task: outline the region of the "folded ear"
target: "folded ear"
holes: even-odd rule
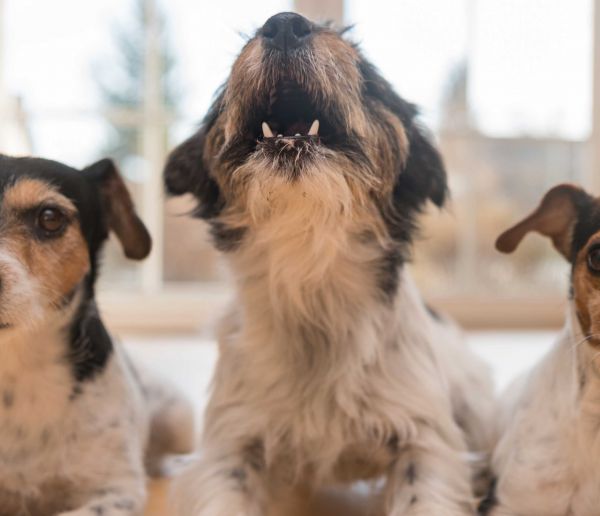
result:
[[[150,235],[143,223],[136,213],[133,202],[124,182],[112,160],[104,159],[84,169],[84,173],[90,174],[98,183],[101,191],[101,201],[106,219],[108,229],[114,232],[120,241],[125,254],[128,258],[138,260],[144,259],[150,253],[152,244]]]
[[[448,196],[447,176],[445,167],[440,154],[434,145],[430,136],[417,120],[418,110],[416,106],[406,101],[395,92],[389,82],[385,80],[372,64],[362,58],[359,65],[364,82],[365,94],[381,103],[402,122],[409,143],[408,156],[400,172],[395,189],[404,203],[411,195],[410,201],[419,206],[430,200],[439,207],[443,206]]]
[[[447,174],[442,157],[431,141],[431,139],[418,124],[413,121],[413,126],[407,129],[407,134],[409,141],[409,153],[405,167],[399,179],[409,183],[409,188],[424,197],[430,200],[438,207],[442,207],[448,195]]]
[[[496,248],[503,253],[513,253],[527,234],[532,231],[539,233],[551,239],[555,248],[566,258],[570,261],[572,257],[572,242],[573,230],[577,221],[578,209],[584,199],[589,197],[587,193],[580,188],[570,184],[563,184],[553,188],[546,194],[538,208],[528,217],[502,234],[496,242]]]
[[[167,193],[171,195],[182,195],[189,193],[195,196],[198,201],[198,208],[195,214],[202,218],[211,218],[220,211],[220,190],[215,180],[211,177],[208,164],[205,159],[205,149],[209,133],[215,124],[222,109],[223,93],[221,93],[214,102],[204,119],[201,128],[192,136],[173,150],[168,159],[163,172],[164,182]]]

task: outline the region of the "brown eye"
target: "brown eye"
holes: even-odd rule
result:
[[[37,223],[40,229],[47,233],[55,233],[61,230],[65,226],[66,220],[65,215],[59,210],[55,208],[44,208],[39,212]]]
[[[588,255],[588,266],[590,270],[595,273],[600,273],[600,245],[591,249]]]

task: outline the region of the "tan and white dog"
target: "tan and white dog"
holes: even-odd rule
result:
[[[111,338],[99,315],[94,297],[102,249],[111,232],[119,239],[126,257],[141,260],[150,252],[151,242],[148,232],[137,215],[122,178],[110,160],[103,160],[81,171],[53,161],[30,158],[13,158],[0,155],[0,516],[141,516],[146,500],[146,469],[156,472],[166,454],[184,453],[194,447],[193,416],[189,403],[167,384],[154,380],[131,364],[119,343]]]
[[[353,44],[332,28],[314,24],[295,13],[282,13],[269,19],[245,46],[199,132],[173,151],[165,170],[166,189],[173,195],[193,194],[198,201],[197,215],[210,223],[216,247],[222,250],[234,274],[236,297],[220,331],[220,355],[202,441],[201,457],[178,482],[174,499],[181,516],[261,516],[273,501],[294,490],[309,494],[322,487],[385,477],[384,512],[391,516],[473,516],[476,510],[468,452],[490,452],[493,398],[486,368],[466,349],[456,328],[427,309],[405,268],[416,229],[416,218],[429,200],[441,207],[447,195],[446,176],[441,158],[418,123],[416,107],[400,98]]]
[[[501,236],[496,246],[503,252],[513,252],[526,234],[533,231],[549,237],[558,251],[571,263],[571,298],[565,327],[553,349],[532,372],[516,382],[507,392],[501,420],[501,439],[494,455],[493,465],[497,479],[495,494],[486,509],[494,516],[598,516],[600,512],[600,199],[591,196],[581,189],[571,185],[561,185],[550,191],[533,214]]]

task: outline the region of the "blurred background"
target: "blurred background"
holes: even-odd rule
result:
[[[550,342],[542,332],[561,325],[567,291],[568,267],[542,238],[532,238],[510,259],[495,252],[492,244],[499,233],[533,208],[547,188],[564,181],[578,182],[600,194],[600,0],[276,0],[248,1],[135,0],[0,0],[0,151],[15,155],[36,154],[81,167],[107,155],[117,159],[156,242],[152,257],[141,265],[124,261],[117,246],[107,249],[100,293],[101,308],[112,328],[121,334],[141,358],[183,371],[182,353],[196,353],[188,362],[190,381],[197,382],[197,364],[202,363],[208,376],[214,357],[214,345],[199,346],[199,333],[210,343],[210,327],[229,296],[227,274],[209,243],[203,223],[185,216],[192,204],[189,199],[163,200],[161,170],[168,151],[194,131],[245,40],[275,12],[294,9],[310,17],[353,26],[349,34],[405,98],[421,105],[423,122],[431,128],[447,162],[454,199],[447,209],[428,213],[415,255],[414,272],[428,301],[458,318],[484,354],[504,343]],[[518,365],[506,361],[507,371],[528,363],[528,350],[520,351]],[[171,354],[165,355],[161,346],[169,341]]]

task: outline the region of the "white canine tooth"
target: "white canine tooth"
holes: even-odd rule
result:
[[[314,120],[314,121],[311,126],[308,133],[309,136],[316,136],[318,135],[319,125],[319,120]]]
[[[282,134],[278,134],[277,136],[278,138],[282,138],[284,136]]]
[[[273,134],[270,128],[266,122],[263,122],[262,125],[262,129],[264,137],[271,138],[273,137]]]
[[[299,137],[302,135],[300,133],[296,133],[295,136],[295,137]]]

